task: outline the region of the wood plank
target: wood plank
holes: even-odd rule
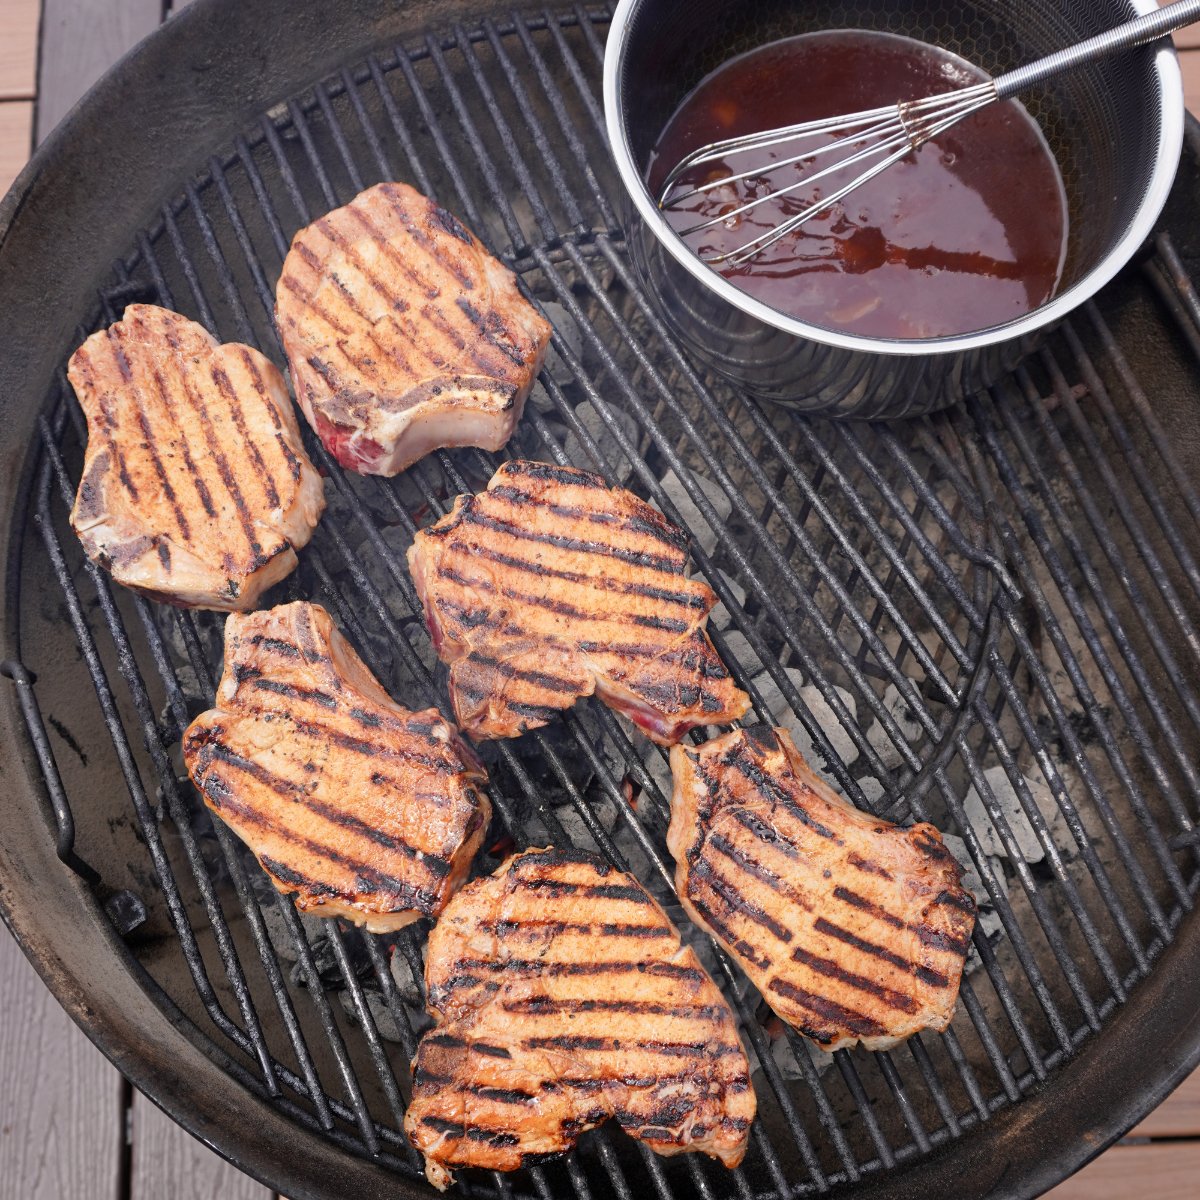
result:
[[[33,99],[35,86],[38,26],[40,7],[39,0],[1,0],[0,5],[0,100]]]
[[[1149,1200],[1195,1200],[1200,1191],[1200,1141],[1194,1142],[1162,1142],[1139,1145],[1117,1144],[1074,1176],[1046,1194],[1045,1200],[1128,1200],[1132,1197],[1145,1197]]]
[[[1185,27],[1172,36],[1178,49],[1200,46],[1200,24],[1194,23]],[[1159,7],[1164,7],[1174,0],[1158,0]]]
[[[6,929],[0,930],[0,1080],[0,1200],[117,1200],[120,1154],[124,1138],[120,1075],[78,1029],[38,977]]]
[[[0,195],[7,191],[13,180],[28,159],[30,153],[34,103],[30,101],[0,101]]]
[[[1180,54],[1180,61],[1184,86],[1185,104],[1189,111],[1200,117],[1200,47]]]
[[[38,82],[37,141],[41,141],[91,85],[121,56],[159,24],[162,13],[162,0],[44,0]]]
[[[1152,1113],[1129,1133],[1131,1138],[1164,1137],[1187,1137],[1200,1138],[1200,1069],[1190,1076]]]
[[[271,1200],[272,1192],[221,1158],[188,1133],[143,1096],[135,1091],[131,1126],[133,1148],[129,1200],[196,1200]]]

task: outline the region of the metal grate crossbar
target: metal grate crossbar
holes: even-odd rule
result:
[[[508,453],[586,466],[648,498],[690,533],[695,568],[719,594],[713,639],[762,719],[789,725],[830,779],[855,805],[897,819],[928,819],[953,838],[983,910],[953,1027],[881,1053],[816,1051],[773,1018],[732,962],[687,923],[675,901],[665,836],[670,786],[664,756],[593,701],[532,736],[487,748],[496,825],[477,869],[488,871],[515,846],[575,843],[637,873],[675,916],[729,997],[750,1051],[761,1110],[745,1165],[732,1172],[692,1155],[666,1161],[606,1128],[566,1159],[511,1176],[465,1176],[462,1188],[473,1195],[763,1197],[820,1193],[888,1171],[970,1132],[1046,1077],[1107,1022],[1171,940],[1200,883],[1200,779],[1191,749],[1200,730],[1200,571],[1194,558],[1200,499],[1102,306],[1089,305],[1006,384],[950,413],[892,427],[825,424],[761,406],[701,376],[671,340],[628,270],[597,92],[606,12],[581,7],[436,35],[353,65],[273,110],[198,171],[117,264],[77,337],[114,320],[132,299],[164,304],[284,362],[272,321],[274,283],[295,230],[379,179],[407,179],[460,214],[510,265],[556,326],[551,357]],[[410,1060],[422,1028],[420,927],[382,938],[301,916],[274,892],[240,843],[209,817],[179,770],[179,734],[212,697],[220,666],[220,619],[117,593],[67,530],[86,428],[64,377],[45,414],[33,520],[81,651],[174,940],[145,966],[163,998],[225,1057],[236,1079],[311,1131],[412,1178],[422,1167],[401,1133]],[[321,601],[387,688],[407,706],[447,705],[403,554],[415,531],[488,480],[501,459],[479,451],[437,452],[394,481],[347,476],[311,437],[308,450],[327,478],[329,508],[297,572],[276,593]],[[1155,310],[1179,374],[1194,383],[1200,346],[1200,304],[1175,246],[1163,235],[1126,302]]]

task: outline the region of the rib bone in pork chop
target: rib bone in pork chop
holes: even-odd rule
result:
[[[744,714],[749,700],[734,684],[703,628],[716,597],[706,583],[683,576],[688,554],[685,536],[654,509],[628,491],[608,487],[598,475],[539,462],[513,461],[503,464],[482,494],[457,497],[451,511],[432,527],[417,534],[408,560],[438,654],[450,667],[450,691],[459,725],[474,738],[511,737],[545,724],[559,712],[593,691],[662,744],[672,744],[695,726],[728,723]]]
[[[294,411],[279,371],[257,351],[245,345],[220,344],[200,326],[173,311],[135,303],[114,325],[89,337],[70,359],[68,374],[87,419],[89,434],[84,470],[70,521],[86,552],[124,586],[177,605],[228,610],[253,609],[263,591],[289,574],[297,564],[296,551],[307,543],[324,507],[323,484],[303,450]]]
[[[392,702],[319,605],[298,602],[226,621],[225,668],[215,708],[198,716],[184,735],[184,756],[191,778],[209,805],[250,848],[281,891],[297,893],[297,907],[314,915],[344,917],[376,932],[388,932],[425,916],[436,916],[466,876],[490,815],[490,806],[477,787],[486,777],[474,756],[434,708],[413,713]]]
[[[859,1043],[881,1050],[926,1027],[944,1031],[952,1018],[975,915],[974,901],[961,885],[962,870],[945,847],[938,831],[926,823],[903,829],[851,807],[807,766],[785,731],[761,725],[731,732],[697,747],[676,746],[671,753],[674,788],[668,843],[677,863],[676,886],[687,911],[736,957],[778,1016],[831,1050]]]
[[[363,474],[394,475],[438,447],[478,446],[497,451],[510,439],[549,342],[550,326],[520,294],[513,275],[451,214],[407,185],[382,182],[297,233],[284,263],[276,295],[276,318],[288,358],[297,400],[321,440],[344,467]]]
[[[437,1023],[418,1045],[405,1131],[425,1157],[429,1181],[444,1189],[451,1181],[450,1169],[469,1166],[508,1171],[572,1149],[580,1134],[613,1116],[628,1133],[663,1155],[699,1150],[735,1167],[744,1155],[756,1106],[747,1063],[731,1013],[719,991],[661,909],[635,880],[590,856],[546,849],[514,855],[491,876],[469,883],[447,907],[429,939],[426,960],[427,1003]]]

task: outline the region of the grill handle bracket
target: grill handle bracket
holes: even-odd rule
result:
[[[59,859],[91,886],[101,883],[101,875],[74,851],[75,823],[34,690],[35,675],[16,660],[5,660],[0,663],[0,675],[12,680],[16,688],[18,701],[27,731],[35,751],[48,794],[56,828],[56,852]]]

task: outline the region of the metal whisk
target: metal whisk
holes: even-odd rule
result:
[[[1172,33],[1200,18],[1200,0],[1182,0],[990,80],[923,99],[779,128],[705,144],[685,157],[666,175],[659,200],[659,209],[675,208],[692,197],[749,179],[761,179],[781,168],[827,160],[829,164],[785,187],[756,198],[680,232],[685,237],[736,218],[771,199],[813,186],[816,182],[862,163],[872,165],[826,196],[818,198],[790,219],[731,250],[703,258],[712,265],[745,263],[950,127],[995,101],[1011,98],[1025,89],[1079,66]],[[773,163],[724,176],[678,192],[674,191],[681,176],[696,166],[752,151],[834,134],[843,136]]]

